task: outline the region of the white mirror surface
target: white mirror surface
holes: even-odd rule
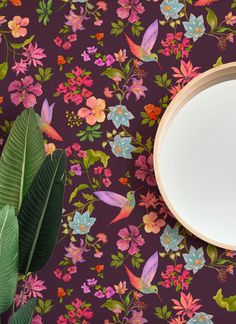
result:
[[[208,241],[217,242],[221,246],[236,246],[236,79],[219,83],[197,94],[181,108],[169,123],[163,136],[158,158],[159,162],[159,176],[166,195],[176,212],[184,222],[203,238],[207,238]]]

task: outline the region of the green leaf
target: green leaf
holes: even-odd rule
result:
[[[6,77],[8,70],[8,62],[6,61],[2,63],[0,63],[0,80],[2,80]]]
[[[130,295],[134,292],[132,290],[125,296],[124,301],[126,306],[129,306],[130,302]]]
[[[24,42],[20,43],[12,43],[10,44],[13,49],[19,49],[23,47],[24,47],[30,43],[31,43],[35,36],[36,35],[32,35],[31,37],[24,40]]]
[[[217,28],[218,24],[218,19],[216,15],[212,9],[208,8],[206,8],[207,12],[207,14],[206,18],[209,25],[211,29],[211,33],[212,32]]]
[[[215,67],[219,66],[223,64],[222,60],[222,56],[218,57],[218,58],[215,64],[213,64],[213,67]]]
[[[17,285],[18,269],[18,238],[19,234],[17,217],[16,219],[15,215],[14,208],[7,205],[0,210],[0,274],[0,314],[4,312],[9,308],[13,301],[16,290]]]
[[[114,77],[118,77],[122,79],[125,79],[125,75],[124,74],[121,70],[109,67],[110,68],[107,68],[101,75],[103,76],[104,75],[110,78],[111,79],[116,78]]]
[[[0,208],[7,204],[15,208],[15,213],[18,214],[22,201],[33,179],[42,163],[45,158],[44,143],[43,138],[38,126],[38,121],[35,113],[33,109],[25,109],[22,114],[18,116],[12,127],[10,134],[4,147],[0,161]],[[11,185],[9,187],[9,181]]]
[[[80,185],[74,189],[74,190],[71,194],[69,199],[69,203],[77,196],[78,192],[89,187],[87,184],[82,184]]]
[[[92,166],[95,162],[100,161],[106,169],[108,162],[108,161],[110,157],[102,151],[98,150],[97,150],[90,149],[86,151],[86,157],[83,158],[83,162],[86,169],[87,169]]]
[[[210,244],[208,244],[207,249],[207,254],[211,261],[211,264],[215,263],[216,259],[217,261],[218,255],[218,251],[216,247]]]
[[[222,293],[222,289],[219,289],[216,294],[217,295],[213,296],[213,299],[216,301],[217,305],[224,309],[225,309],[230,312],[236,312],[236,295],[233,295],[226,298],[224,298]]]
[[[19,240],[20,244],[19,267],[20,273],[23,273],[39,271],[45,264],[49,258],[53,249],[56,239],[61,220],[65,178],[66,162],[65,152],[60,150],[54,152],[52,156],[49,155],[45,160],[32,183],[29,190],[24,199],[18,216],[19,224]]]
[[[36,304],[37,299],[35,298],[28,300],[28,302],[17,310],[11,317],[9,321],[9,324],[31,324],[31,321],[35,310]]]
[[[107,300],[103,305],[102,303],[101,308],[105,308],[104,307],[111,311],[116,310],[114,309],[118,309],[122,311],[125,311],[125,308],[121,302],[114,300]]]

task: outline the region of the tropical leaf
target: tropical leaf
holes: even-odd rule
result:
[[[236,312],[236,295],[234,295],[227,297],[223,297],[222,290],[223,289],[219,289],[216,294],[217,295],[213,296],[213,299],[216,301],[217,305],[226,310],[229,312]]]
[[[33,109],[27,109],[19,116],[18,116],[12,127],[10,134],[4,147],[0,161],[0,209],[7,204],[15,208],[15,213],[18,214],[24,195],[26,194],[33,179],[42,163],[45,158],[44,145],[42,134],[38,127],[36,114]]]
[[[54,152],[52,156],[48,156],[39,170],[23,201],[18,217],[19,225],[19,240],[20,244],[19,259],[19,272],[24,273],[38,271],[43,267],[49,258],[53,249],[56,239],[61,220],[65,178],[66,162],[65,152],[60,150]]]
[[[9,324],[30,324],[33,316],[36,305],[36,303],[37,299],[35,298],[28,300],[28,302],[17,310],[11,317],[9,321]]]
[[[0,314],[6,311],[12,303],[16,291],[18,272],[18,239],[19,235],[18,230],[18,222],[15,216],[14,208],[7,205],[0,210],[0,288]]]

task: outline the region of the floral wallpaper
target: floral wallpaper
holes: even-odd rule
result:
[[[39,297],[32,323],[129,324],[151,323],[190,324],[234,324],[236,319],[235,252],[219,249],[196,238],[178,223],[167,208],[158,190],[153,169],[153,143],[158,124],[169,103],[186,84],[202,72],[212,67],[235,60],[236,0],[113,0],[99,1],[93,0],[0,0],[0,145],[4,145],[13,121],[22,110],[33,107],[38,115],[38,124],[44,135],[46,152],[49,156],[57,148],[65,148],[68,165],[62,222],[54,252],[45,268],[38,273],[31,273],[27,278],[24,303],[31,297]],[[18,290],[15,301],[15,309],[19,306],[25,278],[20,276],[18,282]],[[2,322],[7,323],[7,313]]]

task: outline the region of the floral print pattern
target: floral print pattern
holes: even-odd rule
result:
[[[14,119],[22,110],[34,107],[44,134],[46,155],[50,155],[58,148],[65,148],[67,159],[67,176],[62,221],[54,252],[44,269],[38,273],[31,273],[27,279],[23,303],[35,296],[38,300],[32,323],[126,324],[149,323],[189,324],[197,323],[208,324],[235,323],[234,297],[223,298],[235,294],[235,252],[219,249],[196,238],[179,224],[168,209],[159,193],[154,174],[153,161],[153,147],[156,130],[169,103],[183,87],[202,72],[212,67],[235,60],[236,0],[53,0],[37,0],[28,5],[27,0],[0,0],[0,146],[3,147]],[[153,22],[158,23],[158,37],[149,42],[142,37]],[[25,280],[24,276],[19,276],[14,309],[18,309]],[[141,291],[140,278],[150,285]],[[1,323],[6,323],[9,314],[5,314]],[[148,51],[144,55],[141,51],[144,47]],[[158,266],[154,263],[158,255]]]

